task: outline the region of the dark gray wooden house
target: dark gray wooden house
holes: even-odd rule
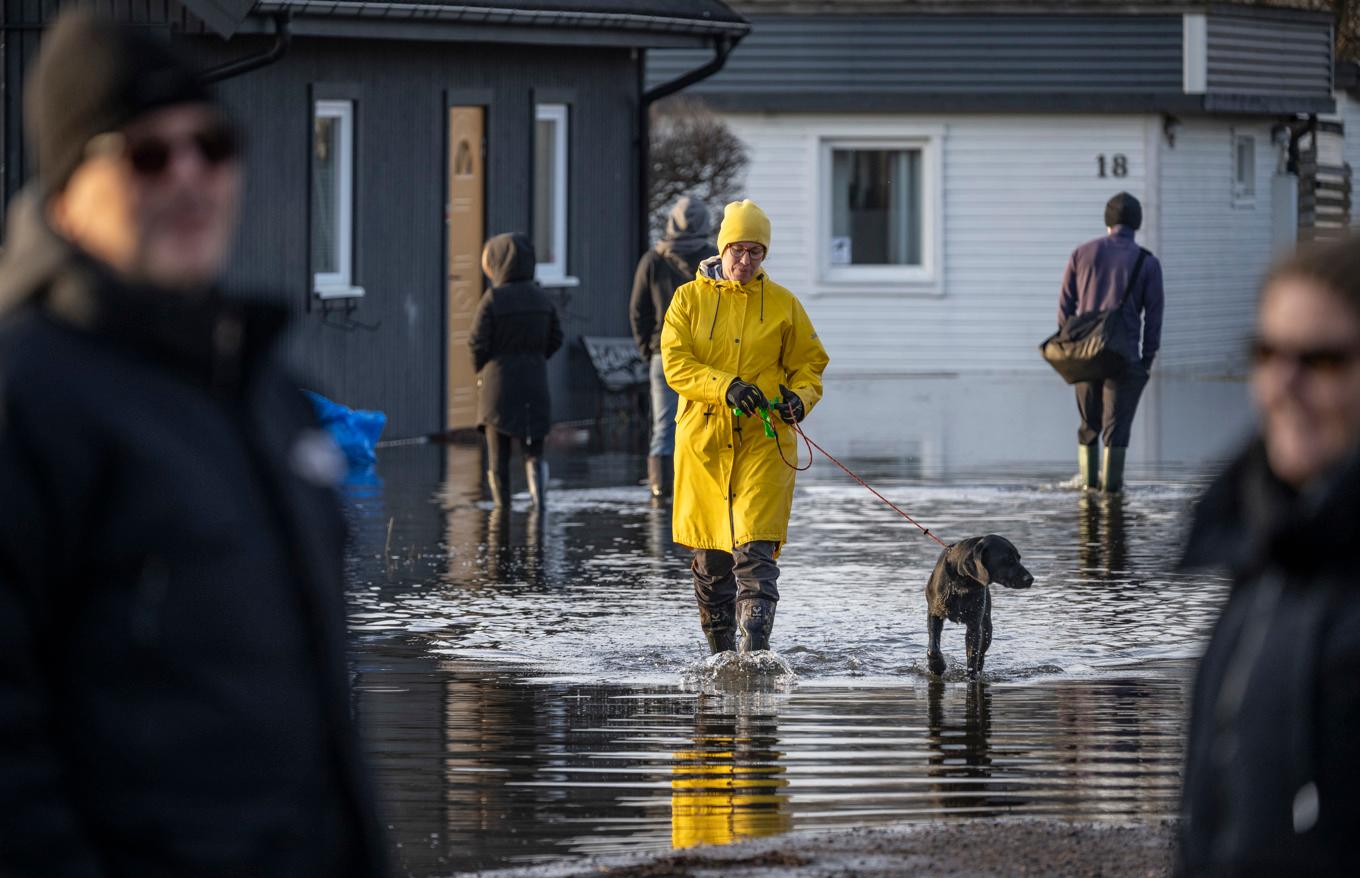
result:
[[[247,131],[248,175],[245,216],[228,288],[285,297],[297,312],[294,359],[319,388],[347,405],[387,411],[390,435],[422,434],[472,425],[474,390],[466,339],[484,281],[479,268],[480,244],[491,234],[519,229],[534,236],[541,279],[559,301],[568,343],[551,363],[556,420],[586,419],[595,413],[599,384],[580,340],[584,336],[628,336],[627,301],[635,259],[640,252],[646,106],[666,89],[644,93],[644,61],[650,49],[699,49],[701,71],[748,31],[744,21],[718,0],[529,0],[456,4],[430,0],[102,0],[91,4],[128,21],[168,31],[202,67],[222,77],[219,90]],[[22,140],[21,97],[25,69],[37,51],[42,28],[63,4],[49,0],[3,0],[1,185],[6,203],[34,168]]]

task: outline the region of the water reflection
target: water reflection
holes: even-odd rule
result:
[[[989,803],[987,782],[991,777],[991,693],[988,683],[974,680],[963,685],[964,701],[962,712],[950,711],[947,696],[959,690],[936,677],[927,682],[927,708],[928,776],[934,780],[931,786],[936,807],[949,810],[974,811]]]
[[[1090,491],[1082,491],[1078,500],[1080,511],[1078,541],[1079,568],[1087,579],[1094,581],[1109,581],[1126,579],[1130,576],[1125,514],[1124,495]]]
[[[790,830],[792,821],[788,808],[786,769],[780,762],[784,754],[778,749],[777,716],[769,697],[755,696],[720,697],[700,696],[695,712],[695,726],[689,748],[672,753],[671,806],[672,846],[679,849],[702,844],[723,844],[742,839],[769,836]]]

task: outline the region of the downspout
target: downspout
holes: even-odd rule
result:
[[[638,134],[638,224],[637,228],[638,240],[637,252],[641,254],[649,247],[650,231],[649,223],[650,143],[650,111],[652,104],[682,90],[719,72],[724,66],[727,59],[740,37],[719,36],[713,40],[714,57],[707,63],[686,73],[675,79],[642,92],[639,106],[637,126]],[[639,79],[645,82],[645,52],[639,62]]]
[[[236,60],[207,70],[200,74],[199,79],[205,83],[215,83],[256,70],[276,62],[285,54],[291,43],[291,11],[285,10],[274,15],[275,29],[275,42],[269,49],[261,53]]]

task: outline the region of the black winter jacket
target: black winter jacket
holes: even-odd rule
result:
[[[642,256],[636,269],[630,302],[630,320],[635,341],[642,356],[645,361],[660,353],[660,339],[666,313],[675,290],[694,279],[700,263],[718,253],[711,243],[703,242],[687,250],[671,248],[664,250],[652,249]]]
[[[478,376],[478,426],[525,439],[541,440],[551,427],[551,409],[546,362],[562,345],[563,333],[557,311],[545,292],[533,279],[535,262],[531,244],[522,234],[498,235],[488,243],[486,260],[492,286],[484,295],[476,313],[470,343]]]
[[[284,316],[278,308],[126,288],[19,209],[0,273],[0,538],[0,876],[369,876],[381,873],[381,841],[350,711],[342,582],[343,522],[332,486],[336,449],[317,431],[308,404],[273,359]]]
[[[1218,565],[1233,573],[1233,589],[1199,668],[1193,699],[1184,788],[1179,871],[1187,875],[1355,874],[1357,861],[1355,833],[1360,821],[1360,577],[1360,456],[1319,491],[1301,497],[1275,479],[1268,469],[1264,448],[1257,442],[1208,491],[1197,510],[1185,560],[1188,566]]]

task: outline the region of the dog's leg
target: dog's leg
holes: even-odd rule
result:
[[[927,661],[930,672],[937,675],[943,674],[945,670],[945,663],[940,646],[940,638],[944,621],[942,617],[934,616],[928,613],[927,621],[928,639]]]
[[[988,592],[982,615],[980,646],[976,662],[976,669],[978,673],[982,672],[986,654],[992,639],[992,630],[990,593]]]
[[[982,658],[982,621],[979,614],[968,620],[965,637],[967,672],[970,679],[976,679],[981,670]]]

